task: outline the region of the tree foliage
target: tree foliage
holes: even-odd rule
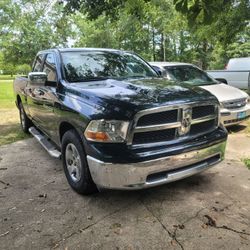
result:
[[[64,0],[58,1],[50,0],[45,2],[36,0],[1,0],[0,5],[0,51],[4,57],[4,61],[16,69],[16,65],[30,64],[38,51],[46,48],[71,46],[82,47],[107,47],[135,51],[148,60],[182,61],[194,63],[204,68],[222,68],[229,57],[244,56],[250,56],[249,46],[250,40],[249,22],[250,8],[249,0]]]
[[[23,0],[16,1],[10,0],[3,0],[1,13],[0,22],[0,29],[1,33],[0,48],[2,50],[6,62],[11,63],[15,65],[20,64],[30,64],[32,59],[39,50],[46,49],[52,47],[65,45],[70,34],[70,30],[68,26],[68,20],[63,14],[63,7],[58,5],[53,5],[53,1],[47,1],[45,4],[43,1],[33,0],[29,1]]]

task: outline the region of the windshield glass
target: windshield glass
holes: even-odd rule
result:
[[[139,57],[133,54],[125,52],[95,51],[77,51],[73,52],[61,52],[62,56],[63,66],[67,82],[76,82],[87,81],[112,78],[118,79],[135,78],[139,78],[158,77],[157,73],[150,67]]]
[[[217,84],[216,80],[213,79],[207,75],[207,73],[195,67],[191,66],[185,66],[187,65],[183,66],[169,66],[165,67],[166,71],[166,72],[169,76],[172,79],[179,82],[182,82],[194,85],[206,85]]]

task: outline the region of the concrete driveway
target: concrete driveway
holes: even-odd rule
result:
[[[178,182],[147,190],[129,192],[109,191],[86,197],[78,195],[68,186],[61,166],[61,162],[50,157],[34,139],[30,139],[0,147],[0,249],[124,249],[250,249],[250,171],[241,163],[240,159],[243,155],[250,156],[250,138],[242,134],[232,134],[229,139],[226,160],[222,163],[206,172]]]

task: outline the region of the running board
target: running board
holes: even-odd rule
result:
[[[29,131],[37,140],[45,149],[50,155],[51,156],[56,158],[60,158],[61,156],[61,152],[58,150],[56,148],[45,136],[34,127],[30,127],[29,130]]]

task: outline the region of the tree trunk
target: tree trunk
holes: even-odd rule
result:
[[[155,32],[153,27],[153,32],[152,36],[153,34],[152,38],[153,50],[153,61],[157,60],[156,59],[155,54]]]
[[[161,34],[161,59],[162,61],[166,61],[166,55],[165,40],[165,36],[162,32]]]
[[[206,70],[208,65],[207,60],[208,48],[208,44],[207,40],[204,40],[202,43],[202,55],[201,59],[202,67],[203,70]]]

